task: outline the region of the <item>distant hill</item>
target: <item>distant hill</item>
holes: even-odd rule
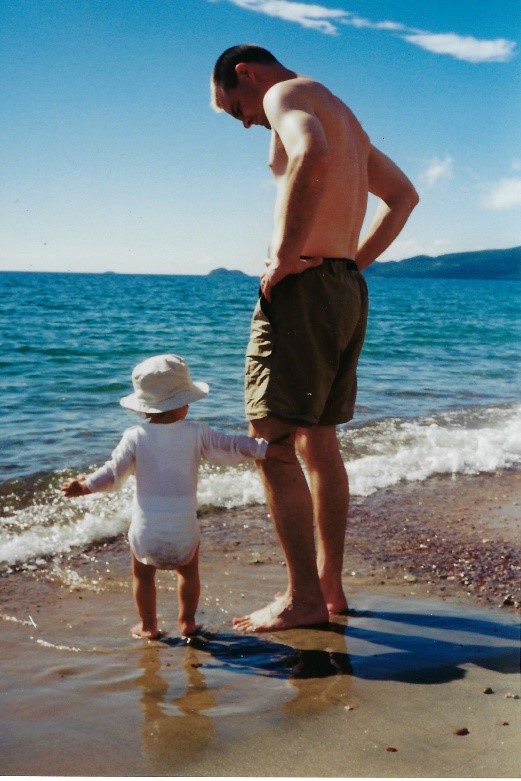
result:
[[[237,276],[244,277],[249,276],[240,270],[230,270],[223,267],[219,267],[209,272],[208,276]]]
[[[441,255],[436,257],[420,256],[400,261],[376,262],[370,265],[363,273],[369,277],[404,278],[441,278],[521,281],[521,247],[515,247],[510,249],[490,250]]]

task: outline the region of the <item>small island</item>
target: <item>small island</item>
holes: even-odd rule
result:
[[[234,269],[227,269],[223,267],[219,267],[209,272],[208,276],[222,276],[245,277],[249,276],[240,270]]]

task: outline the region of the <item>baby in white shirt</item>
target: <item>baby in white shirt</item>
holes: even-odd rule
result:
[[[75,497],[99,491],[117,490],[132,473],[136,478],[129,537],[132,558],[133,591],[140,622],[130,631],[137,638],[155,639],[160,636],[157,624],[155,575],[157,569],[174,569],[178,574],[179,626],[182,636],[191,636],[202,628],[194,621],[200,594],[200,584],[198,560],[200,532],[197,516],[197,489],[198,467],[202,459],[221,464],[235,464],[247,458],[261,459],[271,457],[290,462],[294,457],[293,448],[282,443],[273,443],[243,435],[230,435],[211,429],[207,424],[186,421],[189,404],[207,395],[209,388],[205,382],[192,382],[186,362],[177,355],[167,354],[152,357],[137,365],[132,374],[134,393],[121,399],[121,405],[146,417],[146,422],[127,429],[106,464],[88,476],[81,475],[66,482],[61,489],[67,497]]]

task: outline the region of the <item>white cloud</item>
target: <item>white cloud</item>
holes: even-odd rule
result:
[[[447,156],[442,160],[435,158],[429,162],[428,166],[421,176],[422,180],[425,181],[429,188],[441,180],[450,180],[453,176],[453,157]]]
[[[412,28],[390,20],[374,21],[359,16],[347,10],[328,8],[322,5],[291,0],[227,0],[238,7],[297,24],[308,29],[313,29],[324,34],[335,35],[339,33],[339,25],[347,25],[357,28],[364,28],[396,34],[409,43],[435,54],[446,55],[472,63],[499,62],[507,62],[514,57],[516,45],[514,41],[501,38],[490,40],[482,40],[469,36],[463,36],[453,32],[437,34]]]
[[[378,30],[384,30],[393,32],[398,31],[407,31],[407,28],[400,24],[395,22],[389,21],[374,22],[368,19],[349,13],[346,14],[347,18],[341,20],[342,24],[352,26],[358,28],[366,28]]]
[[[345,11],[337,9],[329,9],[320,5],[295,2],[288,0],[229,0],[235,5],[253,11],[299,24],[305,28],[314,29],[325,34],[336,35],[339,29],[330,21],[343,19],[348,15]]]
[[[503,211],[521,207],[521,178],[504,178],[491,185],[489,192],[482,197],[481,202],[482,206],[487,209],[497,211]]]
[[[490,62],[506,62],[512,59],[516,43],[502,38],[491,40],[481,40],[468,36],[462,36],[454,33],[436,34],[425,32],[414,32],[403,36],[405,40],[426,50],[438,54],[449,55],[457,59],[473,63]]]

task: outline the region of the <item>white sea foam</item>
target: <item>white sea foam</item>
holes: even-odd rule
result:
[[[120,495],[94,495],[77,500],[71,505],[71,500],[66,500],[59,496],[51,503],[30,507],[17,512],[3,521],[10,530],[0,532],[0,566],[9,568],[24,562],[30,562],[37,567],[45,557],[62,554],[120,534],[128,530],[131,485],[127,485]]]
[[[340,430],[339,437],[350,479],[352,495],[366,496],[380,489],[405,481],[422,481],[434,475],[492,473],[505,468],[521,468],[521,406],[464,410],[416,420],[390,419],[371,423],[360,428]],[[75,500],[64,499],[59,491],[54,491],[52,499],[14,512],[3,519],[4,532],[0,532],[0,566],[4,569],[26,562],[36,567],[44,557],[60,554],[127,532],[133,484],[131,479],[120,493],[94,495]],[[200,507],[238,507],[264,503],[264,497],[260,481],[253,465],[245,464],[238,467],[222,469],[203,465],[200,475],[198,497]]]
[[[365,427],[349,435],[343,434],[344,440],[353,438],[347,445],[351,451],[361,451],[367,454],[349,459],[345,462],[349,472],[351,492],[355,495],[366,496],[381,488],[387,487],[402,481],[422,481],[434,475],[492,473],[496,470],[521,466],[521,407],[514,408],[447,413],[431,418],[414,421],[391,420]]]
[[[207,470],[203,467],[201,471],[198,487],[198,496],[199,506],[216,506],[229,508],[257,504],[264,502],[264,495],[259,477],[254,468],[250,466],[241,466],[239,467],[229,468],[225,471]]]

